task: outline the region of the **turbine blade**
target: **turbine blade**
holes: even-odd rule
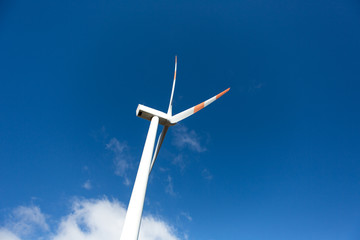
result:
[[[168,126],[164,126],[164,127],[158,139],[158,140],[155,150],[151,163],[150,167],[149,172],[150,173],[152,169],[156,159],[160,150],[161,146],[166,134],[169,127]]]
[[[231,89],[229,88],[227,89],[213,97],[197,105],[182,112],[170,118],[170,122],[173,124],[174,124],[188,117],[197,112],[205,107],[209,105],[216,100],[226,93]]]
[[[175,86],[176,81],[177,65],[177,56],[175,56],[175,65],[174,76],[172,89],[170,101],[168,110],[167,114],[172,115],[172,105],[173,97]]]

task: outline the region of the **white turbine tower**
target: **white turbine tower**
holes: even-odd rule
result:
[[[149,175],[151,171],[160,149],[165,136],[169,127],[199,111],[213,102],[229,91],[229,88],[217,95],[199,104],[173,116],[172,113],[172,104],[176,79],[177,63],[177,57],[175,57],[175,68],[174,77],[168,112],[164,113],[146,106],[139,104],[136,111],[137,116],[151,121],[144,147],[139,166],[133,189],[128,207],[126,216],[120,240],[137,240],[138,238],[140,225],[146,191]],[[162,131],[158,139],[154,154],[153,155],[155,141],[157,130],[159,124],[164,126]]]

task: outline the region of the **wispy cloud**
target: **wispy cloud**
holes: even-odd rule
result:
[[[173,128],[172,135],[173,133],[173,139],[172,143],[176,146],[182,149],[187,147],[188,148],[194,151],[198,152],[202,152],[206,151],[206,149],[200,142],[200,138],[197,133],[193,130],[189,130],[188,128],[183,125],[178,125]]]
[[[78,200],[74,201],[73,206],[70,213],[62,218],[57,226],[53,228],[56,231],[51,231],[43,218],[39,218],[37,213],[35,213],[35,217],[33,223],[30,227],[34,227],[35,225],[39,224],[46,228],[47,233],[42,236],[33,237],[32,239],[68,240],[101,240],[105,239],[110,240],[119,240],[125,217],[126,211],[125,207],[119,202],[115,200],[110,200],[104,198],[102,199]],[[179,240],[175,233],[175,229],[169,224],[150,215],[143,217],[139,239],[144,240]],[[30,238],[25,234],[19,233],[13,230],[17,227],[17,222],[12,222],[13,225],[0,228],[0,240],[19,240]],[[27,210],[23,209],[19,211],[26,212],[24,216],[28,216]],[[40,211],[39,207],[35,212]],[[34,209],[33,206],[28,209]],[[23,220],[17,219],[21,222]]]
[[[83,165],[83,171],[88,172],[89,172],[89,168],[86,164],[84,167]]]
[[[124,184],[129,186],[130,182],[126,173],[130,166],[129,161],[130,163],[130,159],[127,153],[125,152],[128,147],[126,143],[120,143],[116,138],[112,138],[106,145],[106,148],[114,153],[114,157],[113,160],[115,167],[115,174],[124,178]]]
[[[203,178],[209,181],[213,179],[213,176],[209,170],[205,168],[205,169],[202,170],[201,174]]]
[[[92,189],[92,186],[90,180],[88,180],[81,186],[84,188],[88,190]]]
[[[92,136],[96,141],[100,141],[103,142],[107,139],[108,139],[109,134],[107,132],[105,126],[102,126],[100,129],[92,131],[90,134],[90,136]]]
[[[114,137],[109,140],[109,134],[104,125],[99,129],[91,132],[91,136],[97,141],[105,143],[105,149],[111,151],[113,154],[113,161],[115,168],[115,174],[123,178],[123,183],[128,186],[130,185],[130,181],[127,176],[128,171],[131,166],[131,156],[128,152],[129,148],[126,142],[121,142],[116,138]],[[89,172],[89,167],[84,165],[84,171]]]
[[[165,187],[165,192],[172,196],[176,196],[176,192],[175,194],[173,184],[172,177],[169,175],[168,174],[166,189]]]
[[[180,215],[184,217],[189,221],[191,222],[192,220],[192,218],[188,212],[181,212]]]
[[[178,155],[173,158],[172,164],[173,164],[177,166],[181,168],[179,169],[182,171],[184,171],[184,170],[186,166],[186,162],[185,164],[184,158],[182,154],[180,154]]]
[[[264,87],[266,85],[262,82],[258,82],[254,80],[254,81],[251,82],[249,88],[248,87],[248,92],[253,92],[258,90]]]

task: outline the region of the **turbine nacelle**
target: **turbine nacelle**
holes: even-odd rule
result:
[[[136,116],[151,121],[151,119],[155,116],[159,117],[159,124],[163,125],[164,126],[171,126],[177,124],[175,123],[171,123],[171,118],[172,116],[160,111],[143,105],[139,104],[136,110]]]

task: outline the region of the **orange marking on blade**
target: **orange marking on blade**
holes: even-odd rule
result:
[[[175,56],[175,65],[174,78],[175,81],[176,77],[176,72],[177,68],[176,70],[177,66],[177,56]]]
[[[216,99],[220,98],[222,96],[230,90],[230,88],[229,88],[225,90],[224,91],[217,95],[216,94]]]
[[[199,104],[194,107],[194,113],[195,113],[200,110],[204,108],[204,102],[203,102]]]

